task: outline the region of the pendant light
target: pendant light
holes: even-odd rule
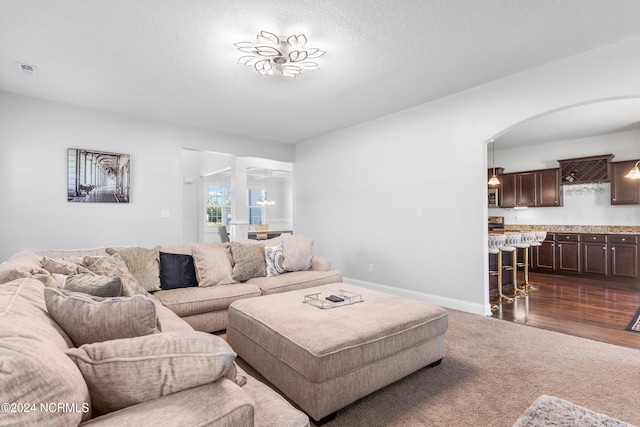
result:
[[[270,206],[275,205],[275,201],[267,197],[267,172],[266,167],[264,171],[265,179],[265,183],[264,198],[260,198],[256,203],[258,204],[256,205],[266,206]]]
[[[500,182],[496,175],[495,170],[495,140],[491,140],[490,143],[492,143],[492,162],[493,174],[491,178],[489,179],[488,184],[491,185],[498,185],[501,183]]]
[[[636,179],[640,179],[640,171],[639,167],[640,161],[638,161],[633,168],[629,171],[627,175],[625,175],[625,178]]]

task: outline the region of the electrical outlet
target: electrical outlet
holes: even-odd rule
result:
[[[162,210],[161,211],[161,218],[170,218],[171,214],[170,210],[168,209],[164,209]]]

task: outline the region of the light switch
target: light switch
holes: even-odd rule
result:
[[[423,208],[421,207],[419,207],[417,213],[418,217],[422,217],[423,215]]]
[[[165,209],[161,210],[161,218],[170,218],[171,214],[169,209]]]

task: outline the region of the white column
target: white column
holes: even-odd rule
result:
[[[232,169],[231,183],[232,193],[231,219],[230,226],[230,236],[231,240],[248,239],[249,218],[248,217],[249,213],[247,201],[247,158],[239,157],[235,157]]]

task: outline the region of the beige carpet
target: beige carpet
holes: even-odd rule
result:
[[[632,424],[640,425],[640,351],[466,313],[449,310],[449,328],[447,334],[447,353],[441,365],[419,371],[340,410],[335,419],[324,425],[328,427],[385,426],[512,426],[523,412],[541,395],[551,395]]]

